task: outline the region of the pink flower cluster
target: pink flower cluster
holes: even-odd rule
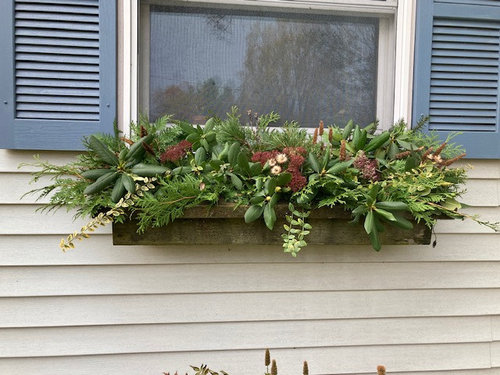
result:
[[[162,163],[165,163],[166,161],[175,162],[183,158],[186,154],[188,150],[192,147],[192,143],[186,140],[183,140],[177,144],[169,147],[161,154],[160,159]]]
[[[292,148],[288,147],[282,151],[289,156],[289,162],[287,171],[292,175],[292,179],[288,185],[293,192],[299,191],[307,185],[307,180],[301,173],[300,169],[305,160],[304,156],[307,152],[304,148],[300,147]]]
[[[263,151],[255,152],[252,156],[251,160],[253,161],[251,162],[260,162],[263,167],[267,162],[268,161],[275,158],[279,153],[279,151],[277,150],[273,150],[271,151]]]
[[[363,179],[374,181],[378,181],[380,177],[377,170],[378,166],[378,163],[376,159],[370,159],[363,153],[365,152],[360,152],[356,157],[353,163],[353,166],[358,169],[361,173]]]
[[[292,178],[288,186],[295,192],[303,188],[307,184],[307,180],[301,173],[300,169],[305,160],[304,155],[308,152],[302,147],[287,147],[281,152],[277,150],[255,152],[252,156],[251,160],[254,162],[260,162],[263,166],[267,163],[271,168],[271,174],[276,175],[282,172],[286,166],[286,171],[292,175]]]

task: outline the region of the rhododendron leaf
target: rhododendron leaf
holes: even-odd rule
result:
[[[215,125],[215,119],[212,117],[207,120],[204,127],[206,133],[212,131]]]
[[[182,122],[178,123],[178,125],[182,130],[183,132],[187,134],[191,134],[197,131],[196,130],[191,124],[185,122]]]
[[[186,138],[186,140],[192,143],[194,143],[200,140],[200,135],[197,133],[190,133]]]
[[[267,204],[264,209],[264,220],[267,227],[271,230],[272,230],[276,221],[276,214],[274,209],[271,204]]]
[[[316,157],[313,153],[309,153],[308,156],[308,160],[309,164],[314,171],[318,173],[320,173],[320,166],[318,161]]]
[[[249,223],[254,221],[258,219],[262,214],[264,210],[264,207],[257,205],[251,205],[247,210],[244,215],[245,223]]]
[[[233,174],[230,174],[231,183],[232,183],[234,187],[238,190],[241,190],[243,186],[243,184],[240,178],[237,176]]]
[[[261,163],[257,162],[255,163],[250,163],[250,173],[252,177],[260,174],[262,170],[262,166]]]
[[[249,174],[247,175],[251,174],[250,169],[248,158],[244,152],[240,152],[238,155],[238,165],[244,173]]]
[[[408,206],[406,203],[394,201],[384,201],[382,202],[378,202],[374,205],[378,208],[391,211],[395,210],[396,211],[408,210]]]
[[[380,240],[379,239],[379,235],[377,231],[375,230],[370,233],[370,239],[372,246],[374,250],[379,251],[381,248]]]
[[[195,161],[197,165],[199,165],[203,163],[205,161],[206,157],[206,153],[204,148],[202,147],[201,147],[197,149],[195,153]]]
[[[396,221],[396,219],[393,214],[388,211],[381,209],[375,207],[375,212],[379,215],[387,220],[392,221]]]
[[[396,221],[394,221],[390,222],[390,223],[403,229],[409,230],[413,229],[413,225],[410,221],[403,217],[398,215],[394,215],[394,216],[396,219]]]
[[[234,142],[230,147],[229,149],[228,156],[229,163],[234,166],[238,163],[237,162],[238,155],[240,151],[240,145],[238,142]]]
[[[274,193],[271,198],[271,199],[269,203],[270,206],[273,207],[278,203],[280,195],[279,193]]]
[[[265,184],[265,191],[267,195],[270,195],[274,193],[277,185],[277,180],[274,178],[270,178],[272,179],[267,180]]]
[[[287,172],[282,172],[277,178],[277,185],[280,186],[284,186],[288,184],[291,180],[292,179],[292,175],[291,174]]]
[[[265,201],[265,196],[263,195],[257,195],[259,196],[255,196],[249,200],[252,205],[257,205]]]
[[[366,216],[364,223],[364,228],[367,234],[370,234],[374,229],[375,231],[374,222],[374,216],[373,211],[370,210]]]

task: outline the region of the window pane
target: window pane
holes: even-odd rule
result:
[[[363,126],[375,120],[376,98],[378,19],[370,18],[240,11],[230,10],[152,6],[150,25],[151,44],[150,69],[150,118],[154,119],[163,114],[172,113],[178,118],[194,122],[203,122],[206,116],[215,114],[222,116],[235,104],[243,111],[250,110],[260,113],[275,111],[282,115],[283,120],[297,120],[302,126],[315,127],[321,119],[327,123],[344,123],[351,118]]]

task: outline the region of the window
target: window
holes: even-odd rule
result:
[[[357,7],[339,12],[339,4],[317,8],[301,6],[294,8],[262,5],[249,7],[244,1],[230,7],[213,4],[186,6],[172,5],[168,2],[143,2],[141,7],[140,80],[139,111],[148,114],[152,120],[165,113],[174,113],[177,118],[200,123],[208,116],[215,114],[221,116],[236,104],[242,112],[249,110],[260,113],[275,111],[281,114],[283,120],[296,120],[304,127],[315,127],[320,122],[343,124],[351,118],[361,125],[366,125],[377,118],[388,124],[392,121],[394,58],[394,1],[349,1]]]

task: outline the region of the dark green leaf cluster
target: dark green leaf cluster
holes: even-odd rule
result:
[[[130,213],[139,220],[139,230],[166,225],[183,215],[186,209],[200,205],[215,205],[222,201],[247,207],[244,220],[248,223],[261,219],[270,230],[274,230],[280,203],[290,204],[283,235],[285,251],[295,255],[304,246],[311,227],[307,222],[308,213],[316,208],[341,206],[352,214],[353,220],[363,226],[375,249],[380,249],[379,233],[390,225],[411,229],[413,220],[422,221],[431,227],[438,216],[445,215],[454,218],[470,217],[457,211],[462,206],[458,202],[466,176],[464,168],[451,168],[452,164],[464,156],[459,148],[446,142],[440,144],[435,136],[408,129],[402,121],[386,131],[378,132],[376,122],[363,127],[350,121],[343,127],[321,125],[310,134],[292,121],[278,128],[272,127],[280,117],[274,113],[260,115],[250,112],[244,124],[237,109],[233,108],[226,119],[211,118],[202,126],[180,121],[173,123],[168,116],[151,123],[144,117],[136,124],[132,124],[130,138],[121,137],[117,129],[114,135],[93,135],[84,140],[88,151],[80,155],[76,161],[60,167],[37,159],[34,164],[40,169],[32,175],[35,182],[45,175],[52,178],[47,186],[31,191],[42,197],[50,197],[49,210],[63,207],[76,210],[77,215],[93,216],[111,209],[119,202],[126,211],[115,211],[114,220],[123,221]],[[495,224],[486,223],[472,216],[471,218],[495,229]]]

